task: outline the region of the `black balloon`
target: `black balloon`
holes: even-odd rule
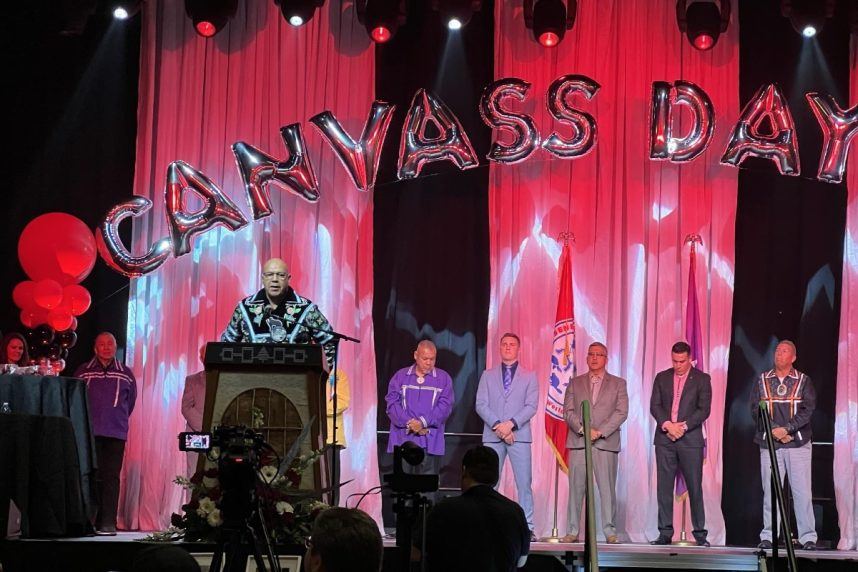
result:
[[[62,360],[66,360],[68,357],[69,353],[68,349],[64,348],[60,350],[60,359]]]
[[[34,347],[48,347],[53,343],[55,335],[55,330],[49,325],[44,324],[35,328],[34,341]]]
[[[61,358],[61,353],[63,350],[59,343],[54,342],[48,346],[46,351],[44,355],[51,360],[57,360]]]
[[[63,349],[66,349],[74,347],[77,341],[77,335],[75,331],[71,330],[65,330],[57,333],[56,340]]]

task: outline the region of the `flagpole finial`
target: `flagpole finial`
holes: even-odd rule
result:
[[[574,245],[576,239],[575,238],[575,234],[567,231],[559,233],[558,238],[561,242],[562,241],[567,244],[571,241]]]
[[[703,244],[702,237],[698,234],[687,234],[684,240],[684,244],[688,244],[690,243],[693,245],[699,244],[701,245]]]

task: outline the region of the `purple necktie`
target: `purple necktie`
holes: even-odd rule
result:
[[[512,368],[509,366],[504,366],[503,385],[505,395],[509,395],[511,389],[512,377]]]

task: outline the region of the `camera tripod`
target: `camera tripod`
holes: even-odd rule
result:
[[[225,512],[225,520],[220,531],[209,569],[210,572],[244,572],[246,568],[246,560],[249,555],[253,555],[258,572],[280,572],[280,566],[272,547],[266,526],[257,501],[256,505],[244,516],[231,517]],[[270,568],[266,568],[263,557],[263,553],[267,556]]]
[[[420,493],[399,493],[395,492],[393,510],[396,515],[396,546],[401,550],[403,570],[412,570],[416,568],[421,572],[425,571],[426,567],[425,555],[426,545],[426,534],[427,514],[433,503]],[[420,560],[416,564],[412,562],[412,545],[419,550]],[[419,536],[417,544],[413,541],[415,533]]]

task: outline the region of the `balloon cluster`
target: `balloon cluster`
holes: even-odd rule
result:
[[[63,213],[47,213],[30,221],[19,236],[18,255],[22,267],[29,278],[17,284],[12,291],[13,301],[20,310],[20,321],[24,325],[31,358],[38,362],[40,358],[46,358],[52,362],[66,359],[69,350],[77,342],[77,318],[88,310],[91,304],[91,295],[80,283],[92,270],[96,257],[96,243],[93,234],[84,222],[74,216]]]

